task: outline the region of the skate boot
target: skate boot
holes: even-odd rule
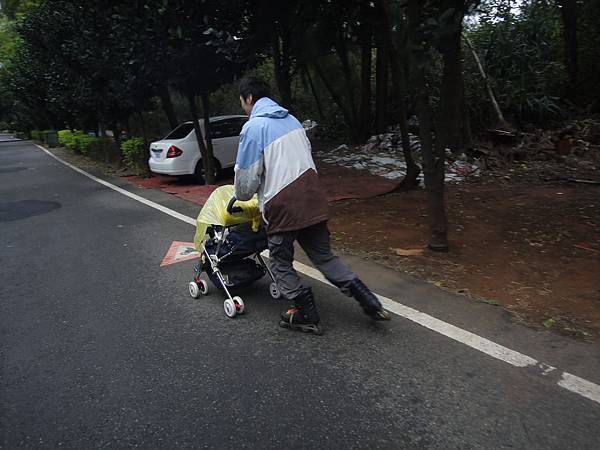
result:
[[[309,332],[320,335],[323,332],[319,326],[320,319],[314,302],[314,298],[311,290],[308,287],[304,292],[294,299],[294,305],[288,310],[281,315],[280,327],[282,327],[305,332]]]
[[[382,306],[377,298],[360,279],[356,278],[351,283],[349,287],[352,296],[358,301],[364,312],[374,320],[390,320],[390,315]]]

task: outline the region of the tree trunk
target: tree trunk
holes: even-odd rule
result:
[[[206,171],[206,163],[209,159],[208,151],[203,139],[202,131],[199,124],[199,118],[194,94],[190,92],[187,92],[186,95],[188,102],[189,107],[192,118],[194,129],[202,160],[198,163],[203,165],[205,173],[211,173]]]
[[[464,73],[461,77],[461,96],[460,103],[461,133],[461,138],[459,144],[460,148],[465,149],[473,149],[473,138],[469,113],[466,96],[465,86],[464,79]]]
[[[356,142],[360,141],[360,132],[356,125],[356,120],[349,108],[344,102],[342,97],[338,94],[332,84],[328,80],[316,61],[314,61],[313,65],[319,78],[331,96],[335,104],[337,105],[341,112],[347,125],[348,125],[352,140]]]
[[[290,36],[289,27],[280,24],[276,29],[280,31],[273,33],[273,57],[275,78],[282,104],[288,109],[292,107],[291,74]]]
[[[353,81],[353,69],[350,63],[348,52],[343,34],[342,36],[338,36],[334,44],[336,52],[341,64],[344,83],[343,85],[346,92],[347,104],[344,108],[346,112],[345,115],[349,117],[348,125],[350,126],[352,138],[355,142],[359,142],[361,129],[360,118],[357,113],[356,102],[355,103],[356,91]],[[341,96],[340,100],[344,100]]]
[[[501,130],[512,131],[513,127],[506,121],[494,94],[491,85],[491,83],[484,69],[478,54],[469,38],[464,34],[462,34],[463,39],[471,51],[479,71],[484,81],[489,98],[496,115],[497,122],[495,127]]]
[[[118,147],[120,148],[122,143],[121,136],[121,130],[117,122],[113,122],[111,126],[113,133],[113,139]],[[144,139],[145,143],[147,140],[145,136],[145,126],[142,126],[142,132]],[[141,114],[140,112],[140,114],[141,120],[143,125],[143,118]]]
[[[408,11],[410,46],[412,59],[413,83],[415,89],[416,105],[419,122],[419,130],[428,209],[431,227],[431,237],[428,245],[430,249],[437,251],[448,251],[447,233],[448,228],[444,199],[445,154],[435,143],[433,137],[433,113],[428,82],[431,78],[431,72],[432,62],[429,49],[424,48],[424,39],[421,35],[420,28],[422,21],[422,3],[418,0],[408,0]]]
[[[565,54],[565,63],[567,70],[569,85],[568,91],[571,97],[575,94],[578,80],[578,55],[577,22],[578,17],[577,6],[577,0],[558,0],[560,8],[563,26],[563,35]]]
[[[387,46],[383,43],[377,48],[376,61],[376,133],[380,134],[385,133],[388,124],[387,120],[388,78],[389,69],[388,66],[389,54]]]
[[[149,142],[146,125],[143,112],[139,112],[138,114],[140,122],[140,125],[144,142]],[[117,136],[117,131],[113,129],[114,137],[115,141],[119,144],[119,141],[118,143],[117,139],[121,138]],[[115,123],[113,127],[116,127],[116,123]]]
[[[320,120],[322,123],[325,119],[324,112],[313,81],[312,76],[308,67],[305,67],[304,72],[310,88],[312,94],[315,101]]]
[[[370,137],[371,131],[371,99],[372,45],[372,29],[370,8],[370,4],[369,0],[363,0],[361,3],[361,23],[359,32],[359,36],[361,48],[361,99],[359,113],[361,141],[365,141]]]
[[[205,171],[204,177],[207,184],[213,184],[216,182],[215,165],[215,161],[212,141],[210,121],[210,113],[209,94],[204,91],[201,95],[203,110],[205,135],[207,155],[208,157],[204,159],[203,163]]]
[[[440,111],[438,115],[438,122],[436,127],[437,133],[437,146],[440,152],[445,152],[446,149],[450,149],[453,153],[457,153],[460,140],[460,120],[462,88],[462,67],[461,58],[462,56],[460,42],[461,38],[461,32],[459,23],[462,24],[462,15],[456,14],[461,17],[456,18],[456,30],[444,39],[443,45],[440,49],[442,56],[443,67],[441,84],[440,101]]]
[[[172,102],[169,90],[167,85],[162,85],[159,89],[159,94],[161,102],[162,108],[166,115],[170,125],[171,129],[176,128],[179,124]]]
[[[392,77],[393,91],[394,95],[398,102],[399,113],[397,118],[400,129],[402,150],[406,165],[406,175],[396,190],[411,189],[418,185],[418,178],[421,169],[414,161],[409,137],[408,127],[406,98],[407,94],[407,76],[402,66],[400,53],[396,46],[393,38],[391,12],[387,0],[379,0],[377,4],[379,8],[385,37],[390,53],[389,59]]]

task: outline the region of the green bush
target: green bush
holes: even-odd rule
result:
[[[137,175],[146,175],[150,172],[147,163],[147,156],[146,147],[143,138],[135,138],[128,139],[122,142],[121,147],[123,158],[123,164]]]
[[[84,155],[88,153],[88,151],[90,144],[96,140],[98,139],[94,136],[91,136],[86,134],[82,132],[77,132],[76,136],[78,151]]]
[[[70,131],[72,130],[58,130],[58,136],[59,144],[63,146],[72,151],[77,152],[83,154],[87,154],[89,146],[91,143],[97,140],[97,138],[89,135],[80,130]]]
[[[32,130],[30,133],[31,138],[32,140],[41,141],[42,139],[42,132],[39,130]]]
[[[65,147],[70,150],[75,151],[77,143],[73,133],[71,130],[59,130],[58,133],[58,140],[60,145]]]

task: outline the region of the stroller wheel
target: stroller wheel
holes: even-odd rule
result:
[[[198,298],[200,295],[201,294],[200,289],[197,283],[193,281],[188,284],[189,292],[192,298]]]
[[[281,297],[281,293],[278,288],[275,282],[272,282],[269,287],[270,294],[274,299],[278,299]]]
[[[209,287],[207,281],[203,279],[201,279],[197,282],[199,290],[202,295],[208,295],[209,293]]]
[[[237,314],[242,314],[244,313],[245,305],[243,301],[239,296],[236,296],[232,298],[234,302],[236,307]]]
[[[237,309],[235,304],[233,300],[231,299],[226,299],[224,302],[224,310],[226,315],[231,318],[235,317],[237,313]]]

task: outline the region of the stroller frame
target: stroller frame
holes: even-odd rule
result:
[[[214,254],[209,253],[203,241],[202,246],[202,255],[198,263],[194,269],[195,272],[194,281],[189,283],[189,288],[190,294],[193,298],[197,298],[201,295],[208,295],[209,290],[207,281],[201,277],[202,270],[203,265],[202,256],[206,258],[214,276],[216,276],[227,296],[224,302],[224,310],[227,316],[232,318],[239,314],[243,314],[245,307],[243,300],[238,296],[232,296],[220,266],[222,262],[232,255],[233,250],[219,257],[219,251],[226,240],[232,226],[223,226],[220,231],[211,226],[213,232],[216,239],[216,250]],[[266,262],[261,252],[255,252],[239,258],[241,260],[254,258],[269,276],[272,282],[269,287],[270,295],[275,299],[279,299],[281,294],[277,286],[275,278],[270,268]]]

